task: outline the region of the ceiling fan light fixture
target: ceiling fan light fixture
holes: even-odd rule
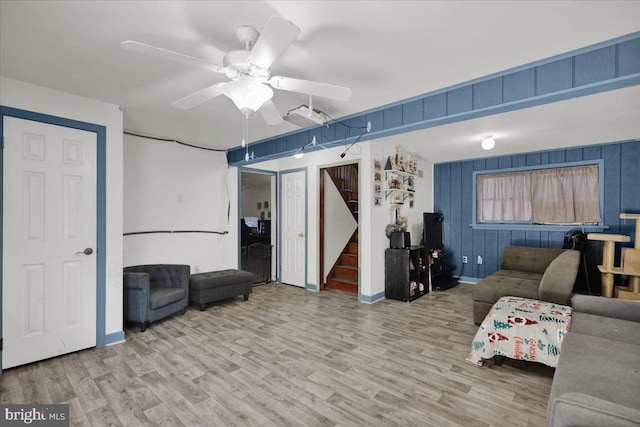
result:
[[[236,106],[243,114],[247,116],[258,110],[262,104],[273,97],[273,90],[266,85],[249,80],[241,79],[236,81],[232,81],[224,85],[222,89],[223,93],[234,102]]]

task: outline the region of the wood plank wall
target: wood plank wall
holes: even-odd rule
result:
[[[604,222],[609,228],[605,233],[618,233],[630,235],[632,240],[627,246],[633,246],[634,226],[633,222],[618,219],[621,212],[640,212],[640,140],[572,148],[438,164],[434,168],[434,209],[444,215],[443,234],[445,249],[452,254],[452,259],[457,265],[454,275],[476,278],[483,278],[499,269],[503,248],[509,245],[560,248],[563,244],[564,232],[501,230],[473,230],[469,225],[472,221],[472,192],[474,171],[530,166],[598,159],[604,159]],[[601,259],[601,245],[591,241],[587,254],[592,290],[599,292],[599,277],[594,267]],[[469,256],[469,262],[461,271],[463,255]],[[478,255],[483,257],[483,265],[476,264]]]

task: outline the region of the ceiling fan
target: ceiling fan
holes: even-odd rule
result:
[[[237,29],[236,36],[245,49],[228,52],[223,59],[223,66],[197,58],[135,41],[125,41],[120,44],[124,49],[194,66],[226,75],[231,81],[217,83],[171,103],[175,107],[181,109],[190,109],[223,94],[230,98],[245,117],[259,110],[266,123],[273,125],[282,123],[283,119],[271,99],[273,95],[273,88],[327,98],[340,101],[346,101],[352,96],[350,88],[312,81],[280,76],[271,76],[270,67],[275,61],[298,36],[300,29],[291,22],[280,17],[272,16],[260,34],[253,27],[242,26]]]

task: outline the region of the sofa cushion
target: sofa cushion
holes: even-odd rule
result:
[[[150,303],[150,308],[154,310],[161,308],[170,304],[181,300],[186,297],[186,290],[183,288],[177,288],[157,288],[153,289],[150,293],[149,299]]]
[[[554,377],[549,402],[565,393],[578,392],[618,404],[634,408],[640,408],[640,357],[638,357],[640,346],[628,343],[575,332],[573,326],[564,339],[558,365]]]
[[[542,274],[508,270],[501,270],[483,279],[473,287],[473,300],[493,304],[503,296],[515,296],[533,299],[537,299],[539,284]]]
[[[632,344],[639,346],[638,350],[640,353],[640,333],[638,333],[638,322],[629,321],[574,311],[572,320],[571,331],[578,333],[597,337],[601,337]]]
[[[501,266],[502,270],[515,270],[543,274],[554,259],[564,251],[563,249],[537,248],[512,246],[508,246],[504,249]]]

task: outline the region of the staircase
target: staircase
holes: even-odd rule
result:
[[[327,288],[358,294],[358,245],[357,238],[358,232],[356,231],[338,259],[338,260],[329,274],[327,281]]]
[[[358,294],[358,232],[357,228],[331,270],[328,276],[326,286],[327,288]],[[333,167],[326,170],[338,189],[355,220],[358,221],[358,169],[356,164]]]

